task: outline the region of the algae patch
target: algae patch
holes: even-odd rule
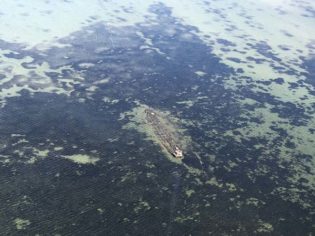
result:
[[[99,161],[99,158],[90,156],[89,155],[81,154],[76,154],[72,155],[68,155],[63,157],[78,164],[96,164],[97,161]]]
[[[16,218],[14,221],[15,227],[16,225],[17,230],[22,230],[26,229],[27,226],[31,224],[31,222],[29,220],[20,218]]]

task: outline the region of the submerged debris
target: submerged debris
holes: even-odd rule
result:
[[[151,140],[160,146],[165,155],[169,160],[178,164],[183,164],[182,160],[184,157],[185,152],[187,152],[187,147],[191,145],[191,138],[184,133],[185,130],[178,126],[180,122],[177,118],[173,116],[167,111],[162,111],[148,106],[140,103],[138,103],[138,106],[131,111],[125,113],[121,115],[121,119],[128,115],[130,122],[123,128],[134,129],[140,132],[145,134],[149,140]]]
[[[164,124],[163,119],[160,115],[151,108],[146,108],[148,109],[145,109],[146,116],[146,120],[152,127],[156,136],[160,139],[160,142],[167,151],[175,157],[181,159],[183,158],[183,152],[176,141],[176,140],[172,133],[168,128],[166,124]]]

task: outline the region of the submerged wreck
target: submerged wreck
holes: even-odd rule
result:
[[[154,133],[158,138],[162,146],[172,155],[176,158],[179,159],[183,159],[183,152],[179,145],[176,141],[176,139],[172,133],[168,128],[163,121],[163,118],[156,112],[152,109],[151,108],[147,108],[143,111],[145,112],[145,117],[146,121],[152,128]]]

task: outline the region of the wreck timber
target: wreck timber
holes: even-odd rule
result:
[[[158,115],[158,113],[153,110],[154,109],[148,108],[144,110],[146,114],[145,116],[146,120],[152,127],[155,134],[158,138],[165,149],[172,155],[176,158],[178,159],[182,159],[183,157],[183,153],[172,133],[168,128],[164,122],[162,117]]]

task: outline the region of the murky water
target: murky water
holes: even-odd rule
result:
[[[88,1],[16,1],[3,0],[0,9],[0,163],[0,226],[2,235],[313,235],[315,222],[315,63],[315,4],[311,1],[270,0],[218,1],[112,1],[98,0]],[[176,161],[163,149],[143,118],[142,109],[147,106],[157,110],[170,121],[171,128],[186,147],[183,161]]]

